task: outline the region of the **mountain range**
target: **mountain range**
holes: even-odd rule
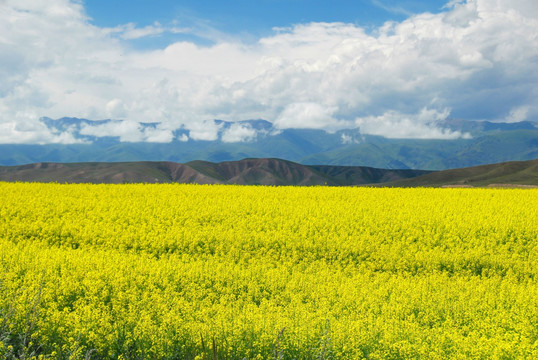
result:
[[[255,185],[296,185],[311,186],[315,185],[344,186],[366,185],[410,187],[423,186],[503,186],[518,187],[538,186],[538,159],[528,161],[503,163],[440,171],[403,170],[381,169],[366,167],[322,165],[310,166],[279,159],[245,159],[238,161],[215,163],[204,161],[195,161],[184,164],[169,162],[76,163],[39,163],[16,166],[0,167],[0,181],[50,182],[71,183],[165,183],[228,184]]]
[[[443,129],[465,135],[451,140],[427,139],[393,139],[361,133],[359,128],[330,132],[312,129],[276,129],[271,122],[263,120],[249,120],[234,122],[214,120],[214,125],[218,127],[218,133],[215,140],[193,140],[186,129],[179,129],[174,132],[174,139],[169,142],[124,142],[117,136],[96,136],[94,131],[87,131],[121,121],[105,120],[96,121],[74,118],[63,118],[59,119],[41,118],[42,123],[55,133],[69,132],[81,143],[71,144],[0,144],[0,165],[18,165],[43,162],[110,162],[165,161],[183,163],[198,160],[213,162],[234,161],[247,158],[279,158],[308,165],[319,164],[345,166],[363,166],[388,169],[413,169],[442,170],[511,161],[520,161],[538,158],[538,123],[531,121],[512,123],[503,123],[449,119],[435,125]],[[238,127],[247,131],[249,136],[242,139],[232,139],[225,136],[229,131]],[[156,129],[159,123],[139,123],[138,128],[144,130]]]
[[[338,166],[309,166],[279,159],[246,159],[238,161],[215,163],[204,161],[195,161],[184,164],[169,162],[131,162],[109,163],[40,163],[17,166],[0,167],[0,181],[56,182],[69,183],[173,183],[268,185],[327,185],[331,186],[350,185],[358,185],[399,180],[419,176],[431,172],[418,170],[389,170],[364,167]]]

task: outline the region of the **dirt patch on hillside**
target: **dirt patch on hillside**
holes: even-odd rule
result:
[[[488,187],[499,188],[538,188],[538,186],[534,185],[530,185],[514,184],[489,184]]]

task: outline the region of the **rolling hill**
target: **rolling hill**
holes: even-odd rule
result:
[[[538,159],[527,161],[519,161],[439,171],[410,170],[406,169],[399,170],[352,166],[318,165],[306,165],[274,158],[260,158],[218,163],[203,161],[194,161],[183,164],[170,162],[66,163],[39,163],[17,166],[8,166],[0,167],[0,181],[50,182],[69,183],[174,183],[265,185],[293,185],[310,186],[317,185],[340,186],[350,186],[369,185],[396,187],[485,186],[538,186]]]
[[[455,187],[462,186],[483,187],[487,186],[500,187],[538,187],[538,159],[527,161],[517,161],[463,168],[440,171],[423,175],[410,179],[406,179],[383,183],[382,186],[401,187],[429,187],[433,186],[438,187],[442,186]]]
[[[0,181],[50,182],[71,183],[173,183],[268,185],[328,185],[332,186],[369,184],[390,180],[409,178],[429,173],[429,171],[413,170],[389,170],[364,167],[332,166],[308,166],[280,159],[245,159],[238,161],[215,163],[203,161],[195,161],[184,164],[169,162],[131,162],[109,163],[41,163],[17,166],[0,167]]]

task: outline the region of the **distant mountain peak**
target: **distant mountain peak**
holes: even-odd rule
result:
[[[208,121],[209,136],[197,136],[184,125],[175,130],[165,129],[160,122],[123,123],[117,119],[92,120],[66,117],[58,119],[42,118],[42,122],[57,137],[63,133],[71,140],[69,144],[0,144],[0,165],[15,165],[42,162],[120,161],[168,161],[184,163],[197,159],[215,162],[240,160],[246,158],[279,158],[307,164],[350,165],[397,169],[413,168],[439,170],[517,160],[527,160],[538,158],[538,127],[536,122],[503,123],[481,122],[453,119],[439,122],[438,126],[453,131],[472,134],[471,138],[459,138],[451,140],[429,139],[392,139],[362,133],[359,128],[339,130],[331,133],[317,129],[278,129],[271,122],[260,119],[233,121],[215,120],[215,124]]]

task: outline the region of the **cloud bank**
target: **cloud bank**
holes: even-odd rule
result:
[[[142,28],[130,23],[112,29],[93,26],[81,3],[67,0],[3,0],[0,4],[0,143],[70,143],[78,141],[67,133],[54,133],[38,121],[40,117],[60,118],[65,116],[95,119],[121,119],[125,121],[97,129],[84,129],[90,135],[112,134],[126,141],[172,142],[174,129],[187,129],[192,140],[214,140],[219,130],[211,120],[216,119],[231,121],[262,118],[271,121],[279,128],[312,128],[333,131],[344,128],[359,127],[362,133],[405,138],[455,138],[463,135],[442,130],[438,124],[445,117],[517,121],[536,118],[538,114],[538,10],[534,0],[483,0],[451,1],[440,14],[414,14],[402,22],[389,22],[369,33],[358,25],[339,23],[307,23],[274,30],[273,35],[249,43],[231,37],[216,40],[212,45],[200,45],[189,41],[176,42],[158,50],[138,50],[129,44],[129,40],[171,32],[186,32],[190,29],[169,29],[158,23]],[[254,130],[237,125],[227,132],[224,142],[249,141],[255,138]],[[159,122],[158,129],[140,127],[139,122]]]

